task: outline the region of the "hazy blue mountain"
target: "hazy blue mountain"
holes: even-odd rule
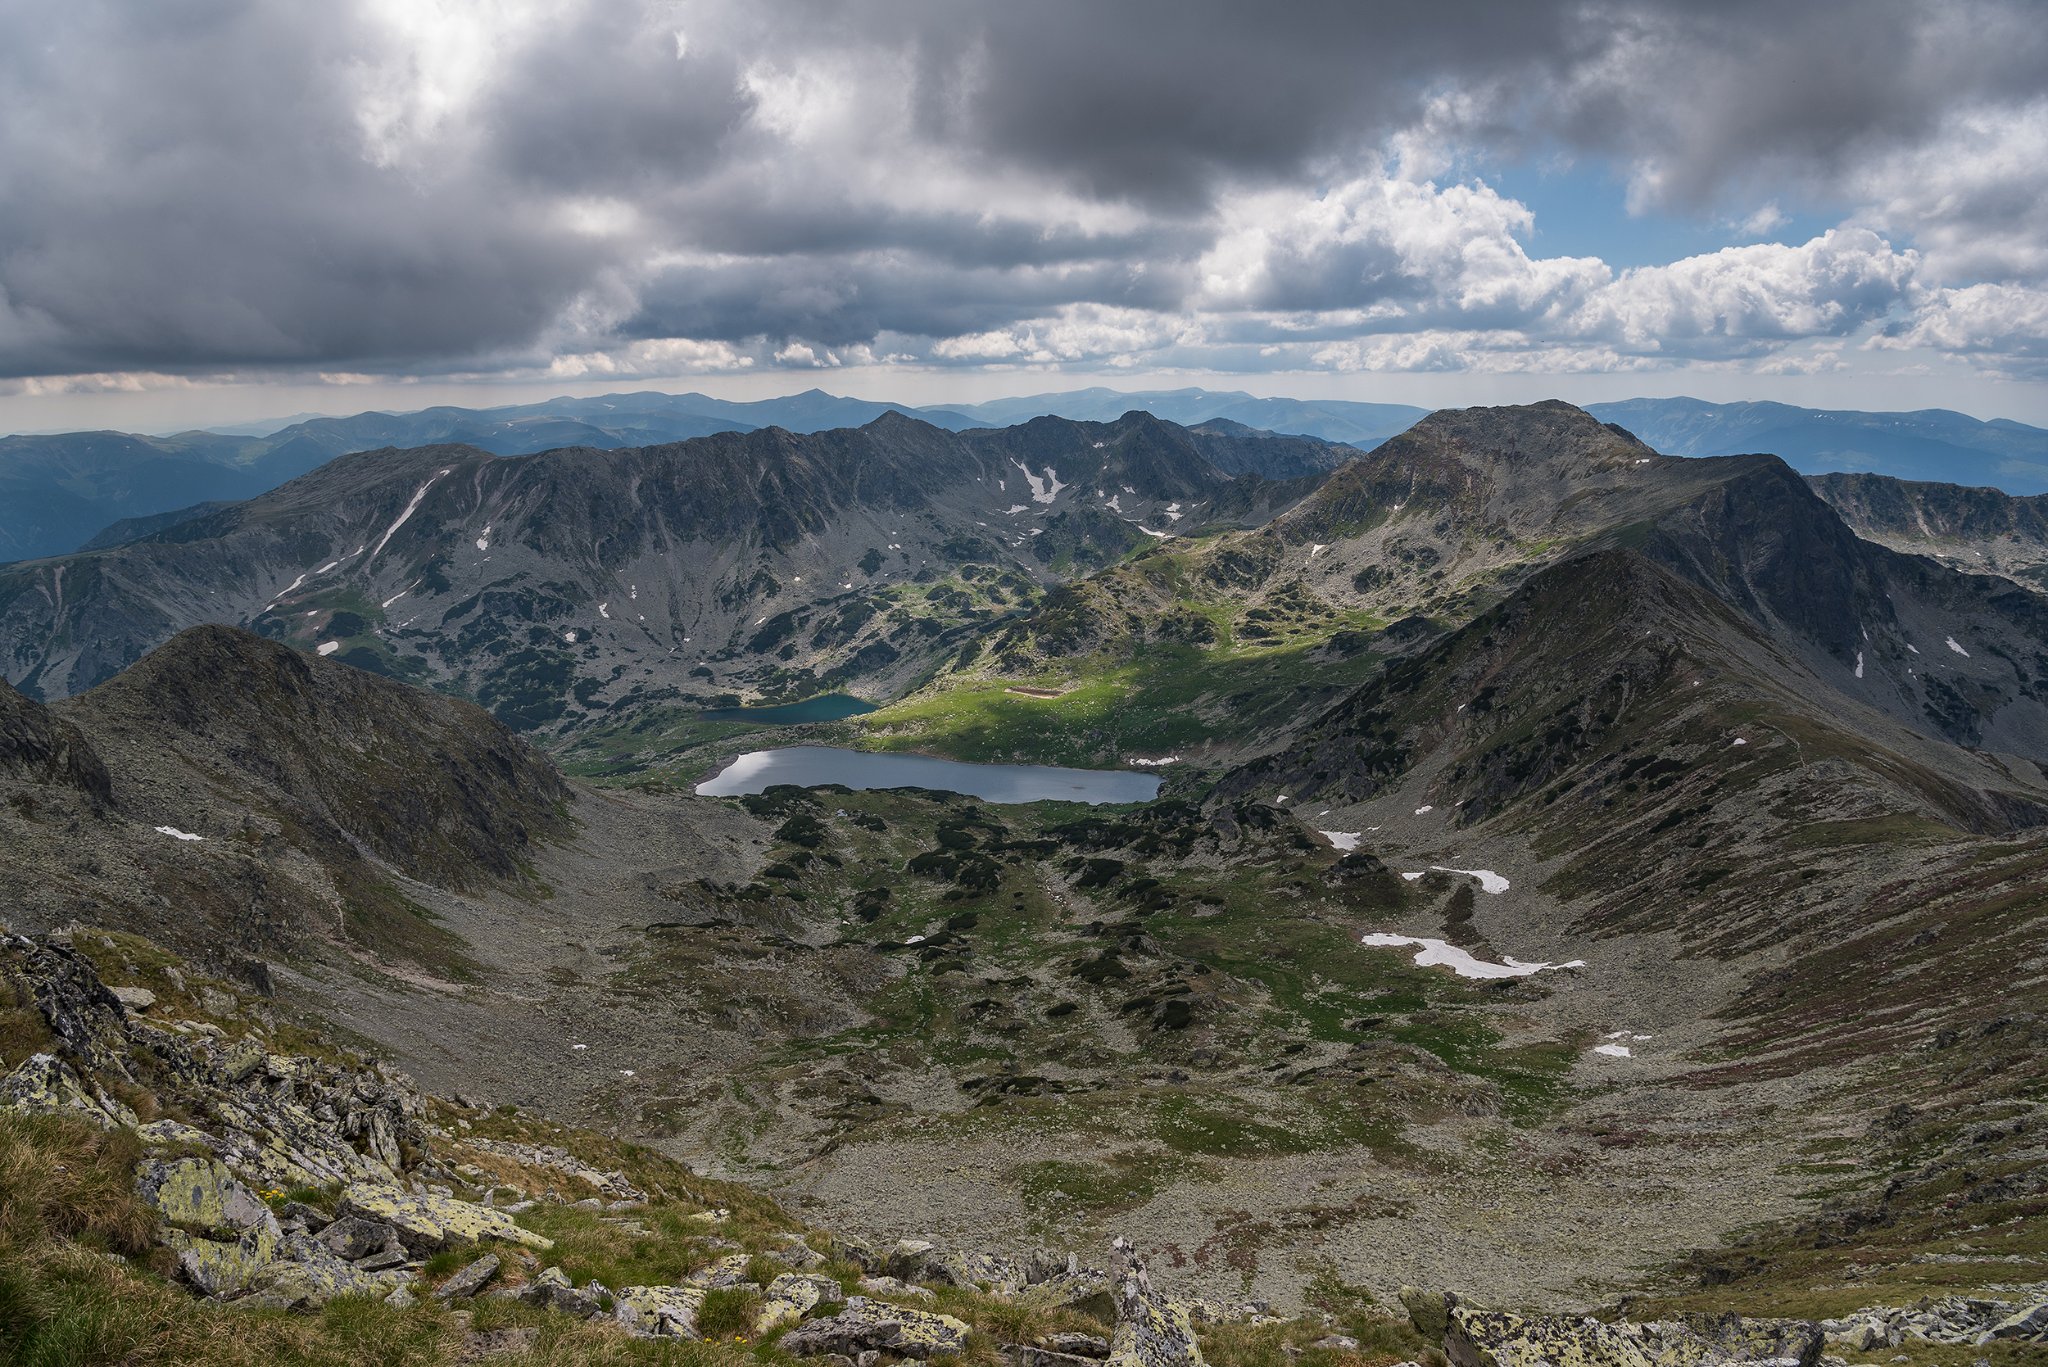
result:
[[[1665,454],[1697,456],[1761,453],[1776,454],[1802,473],[1869,472],[1902,479],[1997,488],[2016,495],[2048,492],[2048,430],[2006,420],[1983,421],[1943,409],[1883,413],[1811,409],[1766,402],[1718,404],[1682,397],[1587,405],[1601,420],[1617,423]]]
[[[1413,425],[1430,410],[1409,405],[1258,397],[1240,392],[1218,392],[1195,388],[1170,391],[1125,392],[1099,387],[1088,389],[997,400],[975,405],[955,405],[953,410],[976,425],[1003,426],[1047,415],[1086,421],[1110,421],[1135,408],[1176,424],[1193,425],[1220,419],[1267,431],[1309,436],[1370,448]],[[942,426],[953,425],[933,410],[922,410],[918,416]]]

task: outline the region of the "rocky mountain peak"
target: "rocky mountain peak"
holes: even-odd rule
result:
[[[1387,453],[1412,448],[1452,454],[1475,469],[1492,470],[1538,467],[1563,476],[1630,466],[1656,458],[1657,453],[1621,427],[1604,423],[1582,409],[1557,399],[1527,405],[1440,410],[1380,448]]]
[[[316,825],[330,827],[416,879],[454,888],[514,875],[529,844],[565,827],[569,790],[551,764],[480,708],[300,652],[236,628],[203,625],[183,631],[120,676],[63,705],[63,715],[117,756],[117,797],[161,808],[190,786],[193,770],[243,788],[253,785]]]

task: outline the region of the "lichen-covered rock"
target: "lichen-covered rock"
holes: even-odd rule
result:
[[[176,1254],[181,1278],[204,1295],[219,1298],[231,1298],[246,1292],[275,1260],[281,1235],[268,1229],[255,1229],[234,1240],[212,1239],[191,1235],[175,1228],[161,1230],[159,1240]]]
[[[1107,1358],[1111,1346],[1107,1339],[1093,1335],[1071,1332],[1059,1332],[1046,1335],[1039,1341],[1039,1345],[1052,1351],[1068,1355],[1096,1359]]]
[[[741,1252],[725,1256],[687,1275],[682,1281],[682,1285],[702,1290],[724,1289],[750,1284],[747,1269],[751,1259],[749,1254]]]
[[[644,1336],[696,1339],[700,1336],[696,1326],[696,1318],[706,1293],[701,1288],[678,1286],[631,1286],[614,1292],[614,1318],[631,1332]]]
[[[997,1255],[979,1252],[937,1251],[927,1254],[924,1260],[926,1280],[967,1289],[981,1288],[998,1295],[1010,1295],[1022,1290],[1026,1283],[1023,1268]]]
[[[826,1251],[831,1258],[852,1264],[867,1274],[881,1272],[885,1259],[872,1243],[857,1236],[834,1232],[828,1238]]]
[[[1445,1350],[1455,1367],[1522,1367],[1538,1361],[1560,1367],[1814,1367],[1820,1356],[1824,1338],[1818,1324],[1801,1321],[1707,1317],[1678,1321],[1604,1323],[1588,1318],[1565,1316],[1522,1316],[1474,1309],[1454,1302],[1449,1306]]]
[[[356,1214],[346,1214],[326,1224],[317,1236],[318,1240],[338,1256],[352,1262],[401,1242],[396,1227],[386,1222],[368,1219]]]
[[[1063,1271],[1019,1291],[1015,1297],[1020,1303],[1042,1309],[1070,1309],[1089,1315],[1106,1323],[1114,1323],[1118,1316],[1117,1302],[1108,1274],[1097,1269],[1077,1268],[1071,1271]]]
[[[0,1106],[31,1112],[76,1114],[104,1128],[135,1124],[137,1118],[131,1110],[95,1086],[91,1086],[67,1063],[52,1053],[36,1053],[0,1081]]]
[[[930,1281],[930,1262],[937,1249],[927,1240],[901,1239],[882,1254],[881,1270],[888,1275],[906,1281]]]
[[[1403,1285],[1397,1292],[1398,1301],[1408,1313],[1413,1327],[1426,1340],[1433,1343],[1441,1341],[1447,1329],[1449,1308],[1444,1293],[1440,1291],[1427,1291],[1411,1286]]]
[[[785,1324],[794,1324],[821,1302],[838,1299],[844,1293],[837,1280],[818,1274],[790,1273],[776,1276],[764,1291],[761,1307],[756,1316],[754,1328],[756,1334],[765,1334]]]
[[[1981,1341],[2016,1340],[2027,1342],[2048,1342],[2048,1300],[2044,1300],[2006,1318],[1986,1331]]]
[[[1098,1359],[1056,1351],[1031,1345],[1007,1345],[1005,1350],[1015,1367],[1100,1367]]]
[[[1112,1282],[1118,1321],[1107,1361],[1110,1367],[1203,1367],[1204,1362],[1187,1308],[1153,1292],[1144,1263],[1128,1240],[1118,1238],[1113,1244],[1122,1265]]]
[[[931,1300],[936,1299],[935,1293],[928,1288],[908,1283],[897,1278],[885,1276],[863,1277],[858,1284],[859,1290],[869,1295],[885,1298]]]
[[[220,1162],[205,1158],[185,1158],[172,1161],[145,1159],[137,1168],[137,1192],[164,1220],[193,1234],[234,1238],[260,1225],[276,1231],[276,1221],[268,1207]]]
[[[126,1012],[119,999],[101,981],[89,960],[68,944],[56,938],[12,936],[4,940],[10,956],[1,965],[34,1002],[67,1058],[85,1068],[132,1079],[127,1060],[129,1038]]]
[[[952,1316],[895,1305],[861,1296],[850,1297],[839,1315],[808,1321],[781,1337],[779,1348],[792,1355],[806,1357],[837,1353],[852,1356],[864,1351],[890,1352],[905,1358],[929,1359],[934,1356],[957,1354],[965,1348],[969,1326]]]
[[[503,1240],[543,1251],[553,1247],[552,1240],[521,1227],[501,1211],[437,1193],[416,1194],[392,1184],[357,1182],[344,1189],[337,1207],[340,1216],[353,1215],[394,1226],[404,1247],[418,1255],[489,1240]]]
[[[258,1303],[284,1308],[319,1306],[339,1296],[358,1295],[382,1298],[410,1278],[398,1271],[373,1272],[349,1263],[315,1240],[303,1234],[286,1233],[270,1262],[258,1269],[247,1289]]]
[[[500,1270],[500,1260],[496,1254],[486,1254],[449,1278],[434,1294],[437,1299],[446,1300],[473,1297],[494,1279]]]
[[[577,1288],[559,1267],[550,1267],[542,1272],[519,1296],[528,1303],[581,1319],[588,1319],[599,1313],[602,1298],[610,1293],[594,1281],[584,1288]]]
[[[767,1251],[766,1256],[796,1270],[802,1271],[817,1267],[826,1261],[824,1256],[812,1248],[799,1235],[786,1234],[778,1237],[778,1246]]]

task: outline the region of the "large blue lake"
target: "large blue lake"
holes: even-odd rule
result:
[[[1145,774],[1027,765],[975,764],[914,755],[868,753],[823,746],[793,746],[747,753],[694,788],[697,795],[738,796],[758,793],[779,783],[807,787],[836,783],[855,790],[908,787],[956,792],[1000,804],[1055,800],[1095,804],[1145,802],[1157,796],[1161,780]]]

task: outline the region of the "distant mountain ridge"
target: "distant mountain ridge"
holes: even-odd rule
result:
[[[1803,474],[1867,472],[1908,480],[1988,487],[2016,494],[2048,493],[2048,430],[2006,420],[1982,421],[1954,411],[1873,412],[1811,409],[1770,402],[1716,404],[1689,398],[1631,400],[1587,405],[1587,410],[1604,421],[1621,424],[1666,455],[1705,456],[1763,453],[1776,455]]]
[[[201,504],[251,498],[344,454],[373,449],[455,443],[506,456],[570,447],[610,450],[776,426],[798,434],[865,425],[893,410],[949,430],[1010,426],[1042,415],[1104,423],[1135,409],[1187,427],[1220,423],[1373,449],[1431,411],[1411,405],[1265,397],[1200,389],[1127,392],[1098,387],[959,405],[916,406],[837,396],[817,390],[752,402],[645,391],[475,409],[441,406],[405,413],[366,412],[153,436],[92,431],[0,438],[0,562],[50,556],[162,529],[160,518]],[[1993,487],[2020,494],[2048,492],[2048,431],[2005,420],[1983,422],[1944,409],[1895,414],[1816,410],[1771,403],[1718,404],[1677,397],[1589,405],[1596,417],[1622,425],[1661,452],[1674,455],[1777,454],[1803,474],[1864,471],[1908,479]]]
[[[349,454],[257,499],[220,508],[117,548],[0,568],[0,650],[6,675],[34,695],[61,697],[103,682],[182,629],[209,622],[249,627],[377,672],[455,687],[521,728],[546,727],[569,712],[648,696],[809,693],[857,680],[869,690],[895,691],[918,677],[964,630],[1025,605],[1039,590],[1112,563],[1151,541],[1201,527],[1258,526],[1308,493],[1352,449],[1304,438],[1186,429],[1134,412],[1109,425],[1043,418],[1011,428],[952,432],[890,411],[863,427],[802,434],[772,428],[613,451],[577,447],[513,459],[461,444]]]

